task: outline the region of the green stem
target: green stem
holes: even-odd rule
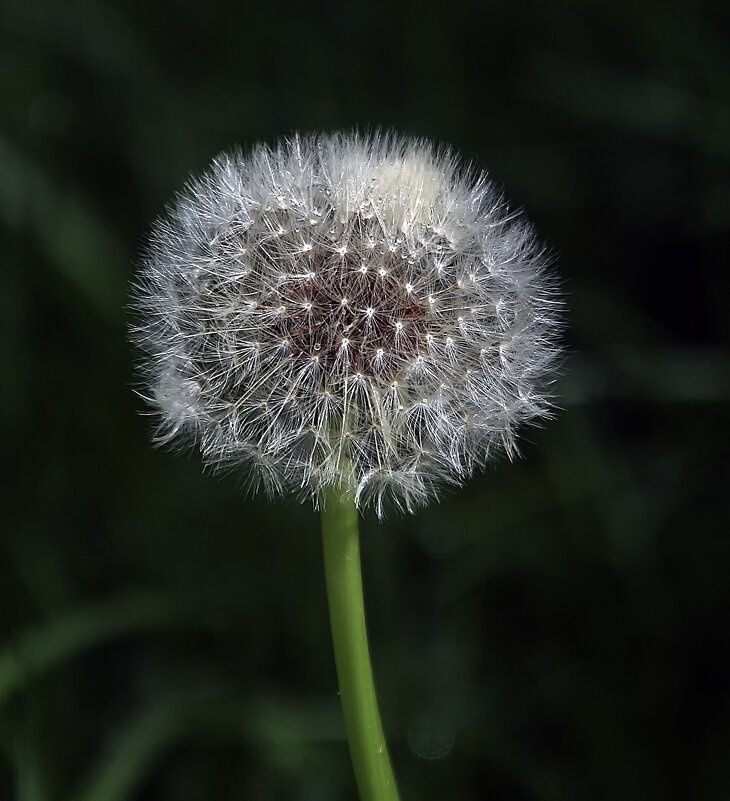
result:
[[[326,580],[337,675],[352,763],[361,801],[398,801],[398,794],[381,723],[372,674],[365,621],[359,543],[358,516],[353,497],[339,490],[331,490],[325,497],[322,512],[322,527]]]

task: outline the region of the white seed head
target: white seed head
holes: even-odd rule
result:
[[[251,483],[271,493],[311,497],[317,504],[327,486],[349,489],[360,508],[371,505],[380,516],[389,504],[409,511],[433,499],[444,485],[460,483],[498,451],[514,454],[516,427],[547,414],[551,405],[546,390],[555,369],[560,303],[545,272],[545,257],[527,220],[509,210],[486,176],[465,171],[450,152],[436,149],[428,142],[378,134],[368,137],[349,133],[291,138],[272,148],[261,144],[245,155],[239,151],[219,156],[202,178],[191,183],[157,224],[133,294],[139,321],[132,336],[146,354],[142,368],[146,396],[158,415],[157,441],[198,445],[208,466],[245,466]]]

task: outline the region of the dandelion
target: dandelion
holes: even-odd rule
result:
[[[549,386],[556,361],[559,300],[546,273],[546,258],[528,221],[510,208],[486,176],[462,166],[450,151],[394,135],[345,134],[300,137],[218,157],[203,177],[191,183],[157,224],[134,293],[138,320],[132,336],[144,352],[144,395],[157,415],[157,442],[199,447],[205,463],[215,469],[233,465],[270,494],[309,498],[321,509],[325,567],[338,681],[356,780],[362,801],[397,801],[398,796],[378,711],[367,644],[359,551],[358,510],[371,506],[380,517],[390,505],[410,512],[434,499],[443,487],[460,484],[498,452],[515,455],[517,427],[550,412]]]
[[[545,256],[524,216],[511,210],[486,177],[460,166],[454,155],[424,142],[387,135],[338,134],[291,138],[273,149],[264,146],[220,156],[202,178],[191,183],[156,226],[135,294],[141,322],[133,334],[147,355],[144,371],[147,398],[158,415],[157,441],[198,446],[206,464],[215,468],[234,465],[271,495],[311,497],[317,506],[330,488],[344,488],[360,508],[372,506],[381,517],[389,505],[411,511],[433,499],[444,486],[460,484],[499,451],[515,454],[515,431],[523,422],[543,417],[551,406],[546,392],[555,360],[556,299],[545,273]]]

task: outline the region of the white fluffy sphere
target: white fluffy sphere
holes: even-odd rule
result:
[[[139,321],[132,334],[145,353],[143,368],[145,395],[159,416],[158,440],[198,445],[207,465],[246,465],[249,480],[272,494],[308,495],[317,503],[327,486],[349,488],[360,507],[372,505],[380,516],[389,502],[408,511],[431,500],[444,484],[459,484],[497,451],[514,452],[517,425],[545,415],[550,405],[546,389],[555,367],[558,300],[545,273],[545,257],[523,215],[511,212],[485,176],[460,167],[454,156],[426,142],[387,135],[347,134],[296,136],[275,146],[221,155],[201,178],[190,184],[157,225],[134,292]]]

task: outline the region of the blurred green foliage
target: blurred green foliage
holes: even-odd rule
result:
[[[336,693],[316,518],[309,508],[242,498],[236,477],[220,480],[201,474],[198,461],[151,450],[126,339],[126,288],[149,225],[175,191],[219,150],[301,130],[385,126],[446,141],[484,167],[530,215],[555,250],[569,305],[568,355],[559,385],[563,409],[544,429],[526,434],[523,461],[502,464],[417,517],[364,522],[363,553],[374,666],[397,773],[405,799],[490,799],[494,801],[627,801],[730,798],[730,618],[728,284],[730,203],[730,17],[726,5],[697,2],[510,2],[265,4],[4,0],[0,12],[1,425],[5,459],[0,547],[0,799],[23,801],[197,801],[201,798],[316,801],[354,797],[354,791]]]

